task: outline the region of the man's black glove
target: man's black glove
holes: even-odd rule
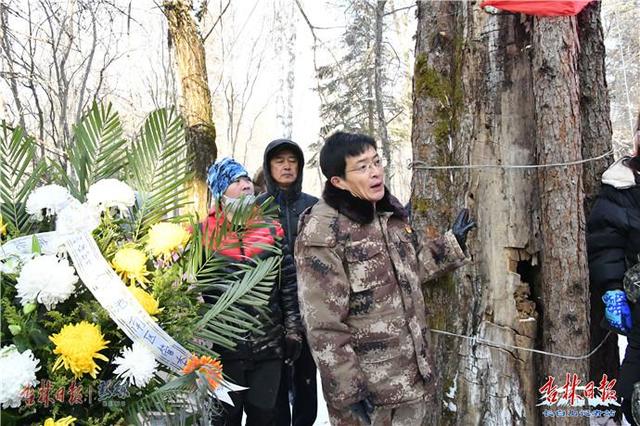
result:
[[[367,397],[362,400],[356,403],[350,405],[349,407],[354,416],[362,421],[363,424],[367,425],[371,425],[371,417],[370,417],[374,410],[374,407],[369,397]]]
[[[451,228],[452,232],[460,246],[463,250],[466,249],[466,244],[467,234],[472,228],[476,227],[476,223],[469,218],[469,212],[467,208],[463,208],[458,214]]]
[[[301,336],[297,334],[287,333],[285,336],[285,364],[292,365],[299,357],[301,353],[302,347],[302,340]]]

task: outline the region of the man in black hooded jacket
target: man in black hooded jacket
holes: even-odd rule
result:
[[[302,183],[304,163],[304,157],[301,148],[293,141],[286,139],[278,139],[269,143],[265,150],[263,160],[263,170],[267,192],[259,196],[257,200],[259,204],[265,201],[271,195],[280,208],[280,221],[285,233],[285,238],[290,247],[293,247],[298,231],[298,221],[301,214],[308,208],[314,205],[318,199],[302,191]],[[288,377],[284,377],[285,382],[281,383],[281,391],[278,403],[278,425],[310,426],[314,423],[317,412],[317,398],[316,367],[305,338],[302,343],[300,358],[290,367]],[[292,416],[289,410],[288,392],[290,388],[293,396],[293,411]]]

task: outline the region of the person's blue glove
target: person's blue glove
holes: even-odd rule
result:
[[[611,327],[619,331],[623,334],[627,334],[631,330],[632,324],[631,311],[624,291],[620,290],[608,290],[604,295],[602,299],[605,304],[605,317]]]

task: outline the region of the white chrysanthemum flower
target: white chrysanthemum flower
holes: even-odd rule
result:
[[[101,211],[103,211],[111,207],[116,207],[122,212],[135,204],[135,192],[125,183],[116,179],[102,179],[90,186],[87,196],[87,202]]]
[[[54,255],[42,255],[34,258],[24,264],[17,279],[16,288],[18,293],[17,297],[21,299],[20,302],[23,306],[36,301],[45,305],[48,310],[52,309],[55,305],[68,299],[70,295],[74,292],[78,278],[75,274],[75,270],[66,259],[61,259]]]
[[[113,363],[119,366],[113,371],[118,377],[128,381],[130,385],[134,385],[139,388],[145,387],[156,373],[158,364],[152,352],[147,349],[145,345],[139,342],[134,342],[131,348],[124,348],[122,351],[122,356],[114,359]]]
[[[20,353],[14,345],[10,345],[0,349],[0,371],[2,371],[2,379],[0,382],[0,405],[3,409],[11,407],[12,408],[18,408],[21,404],[23,389],[27,387],[35,387],[38,382],[35,375],[36,371],[40,370],[39,361],[34,355],[30,349]]]
[[[26,203],[26,210],[28,214],[32,215],[35,219],[39,220],[43,219],[42,211],[45,210],[46,217],[56,214],[70,202],[74,199],[66,188],[56,184],[51,184],[36,188],[28,197]]]
[[[56,225],[56,231],[63,233],[72,233],[79,232],[90,233],[100,225],[100,213],[95,207],[85,203],[82,204],[76,201],[75,201],[62,210],[57,216]]]

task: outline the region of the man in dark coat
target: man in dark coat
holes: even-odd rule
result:
[[[301,148],[293,141],[286,139],[278,139],[271,142],[265,150],[263,160],[263,170],[267,191],[257,198],[258,203],[264,202],[269,196],[273,197],[280,209],[280,220],[285,232],[285,238],[290,248],[294,247],[295,240],[298,232],[298,221],[302,212],[316,203],[318,199],[302,191],[302,185],[304,162],[304,157]],[[316,368],[306,338],[302,345],[301,354],[295,363],[288,369],[289,377],[284,377],[285,382],[281,388],[278,405],[278,425],[310,426],[314,423],[317,412],[317,397]],[[293,411],[292,416],[289,410],[288,389],[291,389],[293,398]]]

